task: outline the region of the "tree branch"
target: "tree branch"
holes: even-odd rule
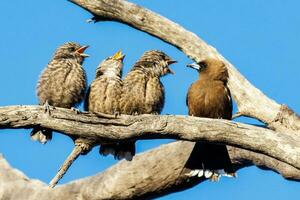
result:
[[[208,57],[213,57],[221,59],[226,63],[230,75],[229,82],[229,87],[234,99],[238,106],[239,112],[243,115],[255,118],[269,125],[269,127],[278,131],[284,131],[288,130],[295,133],[299,134],[300,126],[300,118],[292,111],[285,106],[282,106],[266,96],[249,82],[246,78],[242,76],[234,66],[218,53],[216,49],[207,44],[195,34],[185,29],[178,24],[171,21],[149,10],[135,4],[122,0],[68,0],[71,2],[79,6],[92,13],[97,21],[104,20],[118,21],[150,34],[176,47],[187,55],[188,57],[197,61],[202,60]]]
[[[156,139],[160,139],[164,138],[195,141],[202,141],[226,144],[261,153],[277,159],[300,169],[300,139],[295,136],[284,133],[280,133],[267,129],[226,120],[202,118],[188,116],[162,115],[158,116],[152,115],[141,115],[137,116],[123,115],[116,119],[106,118],[100,118],[95,115],[87,113],[85,114],[75,114],[72,110],[60,108],[53,109],[50,116],[44,113],[43,107],[39,106],[9,106],[7,107],[0,107],[0,129],[9,128],[31,128],[39,126],[61,132],[70,136],[84,138],[101,143],[109,143],[123,140]]]
[[[39,181],[29,179],[19,171],[11,168],[4,159],[0,156],[0,199],[6,199],[22,200],[25,199],[37,200],[76,199],[131,199],[152,198],[162,196],[172,192],[187,189],[203,181],[203,179],[197,178],[190,179],[184,175],[185,165],[190,156],[194,143],[181,141],[163,145],[157,148],[135,156],[132,162],[122,161],[100,174],[79,180],[51,189]],[[266,166],[271,165],[275,167],[272,169],[277,171],[287,178],[300,180],[300,171],[292,167],[274,159],[255,153],[233,147],[229,147],[229,152],[233,163],[237,169],[250,166],[252,162],[259,165]]]

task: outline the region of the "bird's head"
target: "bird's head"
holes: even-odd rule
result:
[[[67,42],[59,47],[54,54],[54,59],[75,59],[80,65],[85,60],[83,59],[89,56],[89,55],[84,53],[84,51],[89,47],[87,46],[81,46],[80,44],[73,42]]]
[[[157,76],[163,76],[169,74],[174,74],[174,73],[170,67],[169,65],[178,62],[172,59],[167,55],[163,52],[156,50],[151,50],[145,52],[140,59],[136,64],[137,65],[141,65],[147,70],[149,70]]]
[[[121,77],[122,75],[123,62],[125,55],[120,51],[119,51],[114,54],[114,55],[107,58],[100,63],[96,71],[96,78],[102,75],[112,76],[116,76]]]
[[[187,66],[197,70],[202,78],[205,78],[213,80],[219,80],[224,82],[227,83],[228,79],[228,72],[224,62],[220,60],[216,59],[209,58],[202,61],[195,63],[194,63],[187,65]]]

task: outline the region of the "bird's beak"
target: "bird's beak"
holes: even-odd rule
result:
[[[87,45],[85,46],[83,46],[76,50],[76,52],[80,54],[80,56],[85,57],[89,57],[89,55],[84,53],[84,51],[90,46]]]
[[[167,63],[169,65],[176,63],[178,62],[174,60],[168,60]],[[169,66],[168,68],[168,73],[172,74],[173,76],[175,73]]]
[[[121,50],[120,50],[111,57],[116,60],[121,60],[122,61],[124,59],[125,55],[124,53],[123,55]]]
[[[196,63],[190,63],[192,64],[188,64],[187,67],[194,68],[192,69],[200,70],[200,66]]]
[[[172,69],[168,67],[169,73],[173,75],[175,75],[175,73]]]
[[[167,61],[168,65],[170,65],[178,62],[174,60],[169,60]]]

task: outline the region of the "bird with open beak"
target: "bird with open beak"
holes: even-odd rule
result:
[[[37,94],[39,101],[39,105],[45,105],[45,109],[49,111],[49,105],[52,106],[67,108],[71,108],[75,106],[81,102],[84,98],[86,90],[86,75],[82,65],[84,59],[89,56],[83,52],[89,47],[87,46],[82,46],[77,43],[73,42],[68,42],[58,47],[51,60],[42,73],[39,79],[37,86]],[[40,141],[41,143],[45,143],[52,138],[52,130],[37,127],[32,130],[31,134],[31,138],[34,140]]]
[[[190,64],[188,67],[195,69],[199,75],[199,79],[190,86],[187,95],[187,103],[189,115],[199,117],[222,119],[232,120],[232,101],[229,89],[227,85],[228,79],[228,72],[226,66],[221,60],[209,58],[197,63]],[[233,168],[227,149],[225,145],[207,143],[203,142],[196,142],[190,158],[185,167],[191,171],[186,175],[193,176],[197,176],[201,177],[204,176],[212,180],[219,180],[220,175],[236,176],[235,175]]]
[[[161,77],[170,74],[175,74],[170,67],[170,65],[176,62],[163,52],[156,50],[151,50],[144,53],[141,57],[134,65],[130,72],[126,76],[123,81],[122,92],[120,102],[120,110],[122,114],[136,115],[139,114],[160,114],[164,105],[165,94],[163,85],[160,80]],[[117,159],[125,158],[130,161],[135,154],[135,141],[130,141],[126,142],[119,143],[119,150],[117,153]]]
[[[102,61],[99,65],[96,70],[96,74],[95,78],[91,84],[88,91],[85,102],[85,110],[92,112],[99,112],[109,114],[113,114],[115,115],[120,113],[119,103],[122,90],[123,83],[121,78],[122,74],[123,62],[125,56],[120,50],[118,52]],[[100,147],[100,154],[106,156],[110,154],[116,157],[116,153],[118,148],[118,143],[113,143],[111,144],[102,144]]]

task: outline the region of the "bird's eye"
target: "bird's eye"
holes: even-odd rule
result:
[[[75,47],[69,47],[68,49],[73,52],[74,51],[76,50]]]

